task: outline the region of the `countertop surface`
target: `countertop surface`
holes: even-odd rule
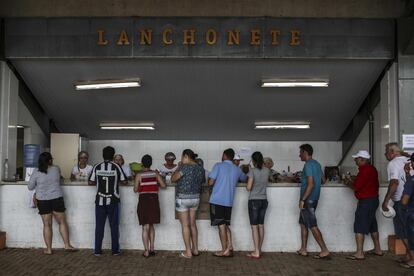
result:
[[[62,184],[62,186],[88,186],[88,183],[85,181],[76,181],[64,180]],[[301,185],[298,183],[290,183],[282,182],[280,183],[270,183],[269,182],[268,187],[298,187]],[[0,185],[27,185],[28,181],[2,181],[4,180],[0,181]],[[343,183],[337,182],[328,182],[324,184],[323,183],[322,187],[343,187],[348,188]],[[237,187],[245,187],[247,183],[239,183],[238,182]],[[389,183],[380,183],[380,187],[387,187]],[[128,184],[120,186],[133,186],[133,181],[129,181]],[[168,187],[172,187],[176,185],[174,184],[167,184]]]

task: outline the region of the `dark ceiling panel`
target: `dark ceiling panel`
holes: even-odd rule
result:
[[[338,140],[356,112],[386,64],[385,60],[248,60],[176,59],[98,60],[14,60],[13,63],[45,110],[53,119],[60,130],[85,134],[92,139],[139,139],[176,140],[269,140],[290,141],[316,140],[327,141]],[[330,77],[330,88],[306,88],[264,89],[259,86],[260,80],[266,77]],[[142,80],[142,88],[76,92],[73,87],[73,82],[84,80],[130,78],[139,76]],[[308,130],[259,131],[253,129],[254,121],[282,121],[284,120],[309,120],[313,126]],[[101,131],[98,126],[100,122],[129,122],[155,122],[156,131]]]

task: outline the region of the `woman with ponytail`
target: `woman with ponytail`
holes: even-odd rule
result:
[[[182,152],[181,162],[171,179],[172,181],[177,183],[176,188],[176,209],[182,228],[182,233],[185,246],[185,252],[180,253],[180,257],[189,258],[199,255],[198,246],[198,232],[196,224],[196,213],[199,206],[202,185],[205,181],[205,170],[196,162],[197,156],[192,150],[187,149]]]
[[[268,205],[266,190],[269,181],[272,177],[269,168],[265,167],[263,156],[260,152],[254,152],[251,157],[254,168],[249,171],[248,176],[248,180],[246,188],[250,192],[248,204],[249,216],[255,250],[247,255],[247,257],[257,259],[261,257],[261,252],[264,236],[264,221],[266,212]]]
[[[35,194],[37,202],[37,206],[43,222],[43,235],[46,246],[43,254],[52,255],[52,238],[53,234],[52,225],[52,217],[54,217],[59,226],[59,231],[62,237],[66,251],[76,251],[70,243],[68,227],[65,216],[65,207],[63,197],[63,193],[60,184],[60,171],[59,167],[53,165],[53,159],[50,153],[44,152],[39,155],[38,164],[38,169],[34,171],[30,178],[28,185],[28,189],[37,191]]]

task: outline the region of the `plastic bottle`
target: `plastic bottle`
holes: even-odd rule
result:
[[[9,166],[7,157],[4,162],[3,169],[4,171],[3,176],[4,174],[4,179],[7,180],[8,178],[8,172]]]

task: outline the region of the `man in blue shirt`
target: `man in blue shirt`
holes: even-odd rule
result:
[[[243,182],[247,180],[247,176],[241,171],[241,169],[233,164],[233,160],[235,153],[232,148],[223,151],[222,162],[215,164],[208,177],[209,177],[208,184],[213,187],[211,196],[210,197],[210,208],[211,226],[219,226],[219,234],[222,247],[222,251],[214,253],[214,256],[221,257],[233,257],[233,252],[230,225],[232,207],[237,183],[241,180]]]
[[[413,269],[414,267],[414,176],[411,176],[410,173],[411,169],[414,168],[414,154],[412,154],[410,158],[410,164],[406,164],[404,168],[406,175],[407,180],[404,186],[403,194],[401,200],[402,204],[406,207],[406,222],[405,227],[406,225],[406,231],[408,242],[408,254],[409,260],[401,265],[406,268]]]
[[[317,259],[330,259],[330,253],[327,248],[321,233],[318,227],[315,213],[320,195],[321,184],[325,181],[320,164],[316,160],[312,159],[313,149],[311,145],[307,144],[300,145],[300,156],[301,161],[306,161],[302,173],[301,184],[300,199],[299,204],[300,214],[299,223],[301,227],[301,247],[297,252],[298,255],[303,256],[308,256],[307,247],[308,233],[308,229],[310,229],[314,237],[321,249],[320,253],[313,257]]]

